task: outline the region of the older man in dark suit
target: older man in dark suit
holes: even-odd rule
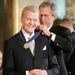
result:
[[[53,62],[55,63],[53,63],[51,53],[52,52],[48,49],[50,48],[48,38],[47,36],[41,34],[41,31],[40,31],[36,33],[34,31],[37,26],[37,23],[39,19],[37,18],[39,18],[37,14],[36,9],[34,6],[29,6],[25,7],[22,13],[21,20],[22,24],[22,28],[20,32],[15,35],[5,42],[4,52],[3,57],[3,75],[58,75],[59,73],[58,67],[58,63]]]
[[[69,29],[65,28],[66,27],[56,26],[54,28],[53,24],[56,18],[55,8],[55,4],[48,2],[44,2],[39,6],[40,16],[40,22],[41,24],[39,28],[42,30],[45,35],[49,37],[50,42],[49,42],[51,47],[52,47],[55,54],[57,58],[59,64],[60,70],[60,75],[68,75],[68,73],[66,69],[65,62],[64,61],[63,52],[70,52],[72,49],[72,42],[70,33]],[[51,51],[51,48],[50,49]]]

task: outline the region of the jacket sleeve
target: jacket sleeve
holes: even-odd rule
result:
[[[4,48],[3,57],[3,75],[15,75],[14,70],[14,66],[13,53],[12,47],[11,43],[10,43],[6,41],[4,44]]]
[[[66,52],[70,52],[72,49],[72,41],[70,32],[67,31],[59,35],[56,34],[55,40],[51,42],[53,42],[52,45],[56,48],[60,48],[58,49],[62,50]]]

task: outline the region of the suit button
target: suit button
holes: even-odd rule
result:
[[[69,75],[71,75],[71,72],[69,72]]]
[[[58,42],[56,45],[59,46]]]

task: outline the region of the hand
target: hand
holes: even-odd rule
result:
[[[51,34],[52,33],[48,30],[47,25],[41,25],[40,24],[39,29],[43,31],[43,32],[46,36],[50,36]]]
[[[47,75],[47,74],[46,70],[36,69],[32,70],[31,70],[29,74],[30,75]]]
[[[39,74],[40,70],[41,69],[34,69],[30,71],[29,70],[29,75],[35,75]]]

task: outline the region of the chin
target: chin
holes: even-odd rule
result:
[[[29,33],[33,33],[35,31],[33,30],[31,31],[29,31]]]

